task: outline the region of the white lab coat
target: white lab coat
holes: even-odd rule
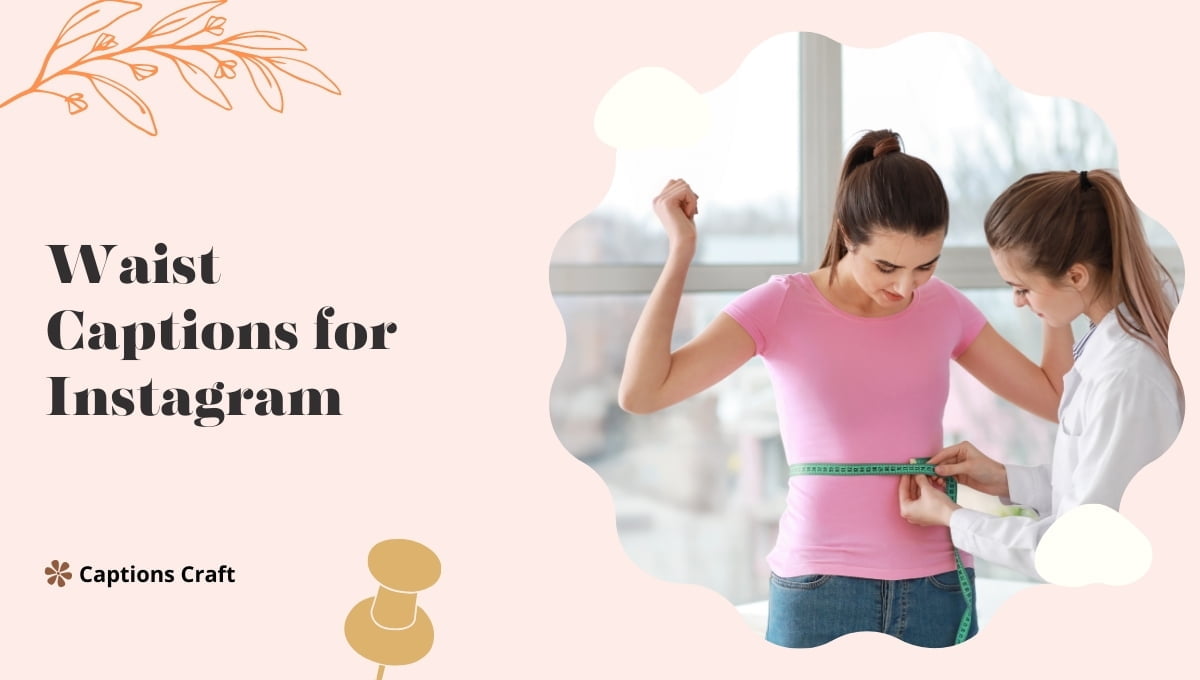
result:
[[[1059,410],[1059,424],[1051,463],[1037,467],[1006,465],[1010,496],[1003,501],[1033,507],[1040,517],[1000,517],[969,509],[954,510],[950,523],[953,544],[970,554],[1039,578],[1033,563],[1037,545],[1055,519],[1082,504],[1101,504],[1116,510],[1126,486],[1140,469],[1161,455],[1174,441],[1182,424],[1183,404],[1171,371],[1149,345],[1123,331],[1113,310],[1097,325],[1074,366],[1064,377],[1064,391]]]

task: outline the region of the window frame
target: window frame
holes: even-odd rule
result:
[[[799,137],[800,175],[799,249],[794,259],[768,263],[740,264],[691,264],[685,288],[686,293],[719,292],[738,292],[750,289],[768,279],[771,275],[819,269],[833,213],[833,200],[842,159],[842,44],[818,34],[800,32],[798,50],[800,97]],[[549,275],[552,295],[649,294],[662,270],[660,264],[551,264]],[[960,289],[987,289],[1008,287],[996,272],[986,246],[945,247],[936,272],[939,278]],[[1183,283],[1183,260],[1179,248],[1158,246],[1152,249],[1181,287]]]

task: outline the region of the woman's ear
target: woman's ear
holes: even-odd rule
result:
[[[839,219],[835,219],[835,223],[838,234],[838,237],[842,242],[843,247],[847,253],[853,252],[854,249],[852,244],[849,239],[844,226]]]
[[[1091,271],[1086,265],[1079,263],[1075,263],[1066,271],[1065,278],[1068,284],[1073,288],[1081,292],[1087,288],[1091,279]]]

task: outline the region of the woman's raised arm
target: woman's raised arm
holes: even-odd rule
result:
[[[667,230],[670,247],[666,262],[632,334],[619,387],[618,402],[624,410],[634,413],[649,413],[677,403],[715,384],[753,356],[756,350],[753,338],[732,318],[723,312],[699,335],[676,351],[671,351],[670,344],[687,273],[696,248],[696,231],[693,218],[698,212],[698,198],[684,180],[672,180],[654,201],[655,214]]]

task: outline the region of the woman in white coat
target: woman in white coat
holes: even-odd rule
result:
[[[1033,507],[1040,517],[998,517],[961,507],[925,476],[904,476],[899,487],[900,515],[913,524],[950,526],[953,545],[969,553],[1038,578],[1033,559],[1039,541],[1056,519],[1081,504],[1100,504],[1117,510],[1125,488],[1139,470],[1163,453],[1176,438],[1183,416],[1182,390],[1168,353],[1167,332],[1173,308],[1174,283],[1148,247],[1137,211],[1118,178],[1106,171],[1064,171],[1028,175],[1006,190],[993,204],[985,218],[985,231],[994,262],[1003,279],[1013,287],[1016,306],[1027,306],[1051,326],[1069,326],[1079,315],[1087,315],[1092,327],[1076,346],[1074,367],[1066,374],[1053,456],[1050,464],[1033,467],[999,464],[966,442],[944,449],[929,459],[938,474],[1011,503]]]

